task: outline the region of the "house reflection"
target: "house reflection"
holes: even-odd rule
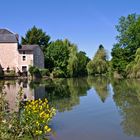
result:
[[[13,81],[9,80],[11,81],[4,81],[4,87],[3,91],[6,92],[6,99],[9,105],[9,107],[10,111],[19,109],[17,107],[17,95],[21,87],[22,87],[23,91],[23,99],[26,97],[27,100],[33,100],[34,98],[34,93],[35,91],[30,89],[29,84],[30,83],[26,80],[20,81],[22,80],[18,81]]]

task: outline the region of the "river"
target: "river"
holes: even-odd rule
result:
[[[1,81],[0,87],[3,87],[7,94],[7,98],[9,105],[10,110],[15,109],[15,105],[16,95],[20,87],[22,87],[25,94],[29,100],[41,98],[41,99],[46,98],[50,101],[48,102],[57,109],[57,113],[50,125],[54,131],[51,140],[140,140],[140,80],[110,80],[106,78],[92,77],[87,77],[85,78],[57,79],[53,80],[31,82],[26,80],[10,81]]]

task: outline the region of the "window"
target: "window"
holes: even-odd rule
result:
[[[27,66],[22,66],[22,72],[27,72]]]
[[[23,56],[22,59],[24,62],[26,60],[26,56]]]

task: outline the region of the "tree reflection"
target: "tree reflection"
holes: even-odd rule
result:
[[[113,85],[114,95],[113,97],[116,104],[119,108],[120,109],[120,113],[122,116],[122,120],[121,124],[125,133],[129,135],[138,136],[140,137],[140,103],[140,81],[136,80],[125,80],[121,81],[114,81],[112,85]]]
[[[55,79],[51,81],[45,81],[41,83],[34,83],[30,84],[35,90],[35,91],[44,84],[45,88],[45,89],[44,93],[38,92],[38,95],[36,91],[35,94],[35,98],[47,98],[52,105],[53,106],[58,109],[59,112],[63,112],[65,111],[72,110],[74,106],[78,105],[80,102],[80,98],[81,96],[85,96],[87,95],[87,91],[93,86],[102,102],[105,102],[109,94],[109,88],[108,90],[109,81],[104,77],[92,78],[94,77],[89,77],[87,78],[79,78],[61,79]],[[39,89],[38,91],[40,91]]]
[[[105,77],[88,77],[88,82],[90,86],[90,87],[94,87],[95,90],[102,102],[106,102],[105,101],[109,95],[109,80]]]
[[[65,111],[72,110],[73,107],[79,104],[80,100],[79,97],[82,96],[86,95],[89,88],[87,81],[87,78],[74,78],[76,79],[71,78],[69,79],[55,79],[51,81],[44,81],[41,83],[35,83],[33,82],[30,84],[32,88],[36,91],[35,94],[35,98],[47,98],[52,106],[53,106],[58,109],[59,112],[63,112]],[[45,88],[44,94],[43,92],[41,95],[39,91],[37,95],[38,88],[43,88],[42,84]],[[44,96],[41,96],[42,95]]]
[[[89,88],[86,78],[74,79],[70,78],[72,79],[60,79],[54,80],[52,84],[50,86],[46,86],[45,88],[47,93],[46,96],[52,105],[57,108],[60,112],[71,110],[74,106],[78,105],[80,101],[79,96],[83,96],[87,94],[86,92]]]

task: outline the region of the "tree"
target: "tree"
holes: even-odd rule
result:
[[[90,60],[86,55],[86,53],[82,51],[81,51],[77,53],[78,63],[78,67],[77,74],[78,76],[82,76],[87,75],[87,69],[86,68],[87,64]]]
[[[53,42],[51,42],[51,43],[46,50],[45,56],[47,60],[47,62],[51,62],[50,63],[47,67],[51,72],[54,68],[61,69],[66,75],[67,71],[67,68],[69,56],[69,45],[68,40],[57,40]]]
[[[89,75],[94,75],[96,73],[95,66],[95,65],[92,60],[88,62],[86,67]]]
[[[130,62],[126,67],[126,71],[128,79],[129,78],[140,78],[140,48],[138,48],[136,52],[134,61]]]
[[[125,73],[126,67],[130,62],[134,61],[135,57],[136,50],[140,47],[140,16],[135,14],[131,14],[126,17],[122,16],[119,20],[119,22],[116,28],[119,34],[118,35],[116,38],[117,38],[117,42],[114,46],[112,50],[112,65],[114,70],[121,74],[125,76]]]
[[[68,74],[71,78],[72,77],[77,75],[78,65],[77,50],[77,46],[73,44],[69,47],[69,56],[67,68],[68,72]]]
[[[34,26],[30,29],[29,29],[25,35],[26,36],[21,38],[21,42],[23,45],[30,44],[28,45],[36,44],[40,46],[44,54],[45,58],[45,68],[47,65],[51,65],[52,62],[46,60],[48,60],[46,57],[46,50],[50,43],[50,36],[46,34],[47,33],[42,30],[42,29],[35,27],[37,26]]]
[[[102,44],[101,46],[100,44],[99,48],[96,53],[93,59],[94,60],[89,61],[88,65],[87,63],[87,68],[88,74],[94,74],[92,75],[99,74],[99,75],[107,73],[108,69],[107,54]]]
[[[28,30],[24,38],[23,36],[21,39],[21,43],[25,45],[28,44],[38,44],[41,48],[44,52],[45,50],[48,46],[50,42],[50,36],[46,34],[47,33],[42,30],[42,29],[35,27],[37,26],[33,26],[32,28]]]

